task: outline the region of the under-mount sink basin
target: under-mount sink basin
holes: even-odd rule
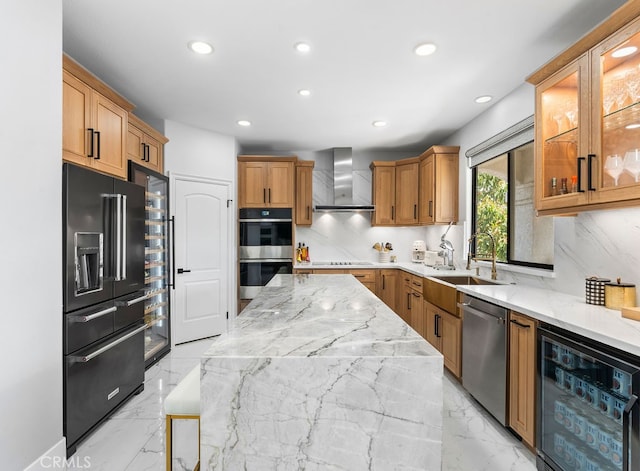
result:
[[[430,276],[433,278],[455,285],[495,285],[500,283],[496,281],[484,279],[477,277],[473,276],[451,275],[445,275],[443,276]]]

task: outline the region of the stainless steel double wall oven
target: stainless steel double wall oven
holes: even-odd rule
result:
[[[239,212],[239,247],[240,269],[240,299],[253,299],[259,292],[262,286],[266,285],[276,274],[284,273],[288,274],[292,273],[293,263],[293,231],[292,208],[242,208]]]

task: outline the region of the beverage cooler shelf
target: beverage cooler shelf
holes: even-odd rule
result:
[[[165,253],[166,251],[164,248],[160,247],[154,248],[146,247],[145,250],[145,255]]]
[[[165,225],[165,221],[163,220],[150,220],[148,219],[144,221],[147,226],[163,226]]]
[[[151,206],[145,206],[145,210],[148,212],[153,213],[157,213],[162,214],[166,213],[166,210],[163,208],[158,208]]]
[[[165,262],[154,262],[156,261],[152,262],[145,263],[145,268],[150,268],[161,267],[165,266]]]
[[[147,300],[153,299],[152,298],[166,293],[167,292],[166,288],[161,288],[157,289],[150,289],[146,290]]]
[[[145,240],[164,240],[166,237],[163,235],[154,235],[146,234],[145,236]]]
[[[157,276],[149,277],[145,278],[145,284],[150,284],[154,282],[160,281],[166,279],[166,275],[160,275],[162,276]]]
[[[156,311],[156,310],[167,305],[167,302],[162,301],[164,302],[160,302],[146,306],[144,312],[145,316]]]
[[[152,328],[148,328],[145,332],[145,361],[148,360],[163,349],[167,344],[168,340],[166,337],[157,334],[150,329]]]
[[[165,199],[165,195],[161,194],[158,194],[150,192],[146,191],[148,192],[145,192],[145,196],[146,198],[150,198],[158,200],[163,200]]]
[[[147,320],[146,315],[145,318],[145,322],[148,328],[153,326],[168,318],[165,316],[159,316],[153,317]]]

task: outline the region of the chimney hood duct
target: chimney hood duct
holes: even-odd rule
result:
[[[353,173],[352,148],[333,148],[333,169],[334,205],[317,205],[314,211],[321,212],[370,212],[374,211],[374,205],[353,204]]]

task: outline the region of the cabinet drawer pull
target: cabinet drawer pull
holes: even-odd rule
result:
[[[143,143],[141,143],[142,151],[142,155],[141,159],[142,161],[146,161],[146,151],[145,144]]]
[[[265,203],[267,202],[266,197],[266,188],[263,188],[263,202]]]
[[[413,219],[417,219],[417,204],[414,204],[414,214]]]
[[[395,210],[393,205],[391,208],[391,220],[395,220]]]
[[[510,322],[518,326],[519,327],[523,328],[528,329],[532,326],[524,324],[523,324],[519,322],[514,319],[511,319]]]
[[[268,192],[268,202],[271,203],[271,190],[269,187]]]

